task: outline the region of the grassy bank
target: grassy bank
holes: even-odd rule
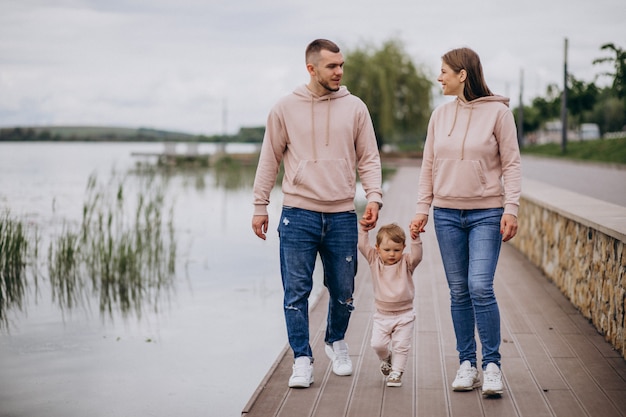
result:
[[[626,137],[614,139],[604,139],[589,141],[571,141],[567,143],[566,152],[562,153],[561,144],[554,143],[539,145],[530,145],[526,146],[521,149],[522,154],[526,154],[551,157],[569,159],[622,164],[626,165]]]

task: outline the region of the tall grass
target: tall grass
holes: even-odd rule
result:
[[[101,315],[111,317],[118,308],[124,318],[134,312],[139,318],[143,314],[146,304],[158,310],[159,303],[172,287],[176,268],[176,246],[172,207],[168,213],[168,219],[164,219],[165,201],[164,186],[153,176],[141,177],[137,195],[126,197],[127,188],[126,179],[114,176],[109,184],[100,185],[93,174],[88,181],[80,228],[73,230],[66,225],[62,232],[50,245],[48,253],[48,270],[53,290],[53,297],[62,309],[70,309],[97,296]]]
[[[8,328],[9,322],[7,313],[10,308],[22,309],[27,285],[27,270],[29,265],[34,265],[31,261],[36,254],[37,239],[36,237],[32,249],[29,245],[27,228],[22,221],[14,218],[6,211],[0,218],[0,328]]]
[[[564,154],[560,143],[552,143],[537,145],[529,145],[522,147],[521,152],[524,154],[528,154],[562,158],[576,160],[582,160],[611,163],[626,164],[626,137],[612,139],[602,139],[586,141],[571,141],[567,142],[566,151]]]

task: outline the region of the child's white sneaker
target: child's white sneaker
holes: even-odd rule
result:
[[[386,386],[391,387],[398,387],[402,386],[402,379],[401,381],[402,376],[402,372],[396,371],[392,371],[387,378]]]
[[[313,365],[310,358],[306,356],[302,356],[297,358],[296,358],[294,362],[292,374],[289,380],[288,386],[291,388],[307,388],[314,382],[313,371]]]
[[[327,355],[331,360],[333,364],[333,371],[336,375],[343,376],[347,376],[352,374],[352,363],[348,353],[348,347],[344,340],[341,340],[333,342],[332,346],[327,344],[325,347],[325,351]]]

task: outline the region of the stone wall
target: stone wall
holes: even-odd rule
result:
[[[525,180],[520,206],[518,235],[510,242],[544,272],[567,297],[626,360],[625,322],[626,276],[626,208],[593,199],[533,181]]]

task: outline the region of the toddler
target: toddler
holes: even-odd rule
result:
[[[380,370],[386,378],[386,386],[397,387],[402,385],[401,377],[404,371],[412,341],[415,317],[413,304],[415,289],[412,276],[415,269],[422,259],[422,243],[417,229],[411,232],[410,253],[404,253],[406,237],[405,232],[395,223],[382,226],[377,233],[375,247],[370,246],[368,232],[363,228],[359,229],[358,248],[370,264],[376,310],[373,317],[371,345],[381,361]]]

